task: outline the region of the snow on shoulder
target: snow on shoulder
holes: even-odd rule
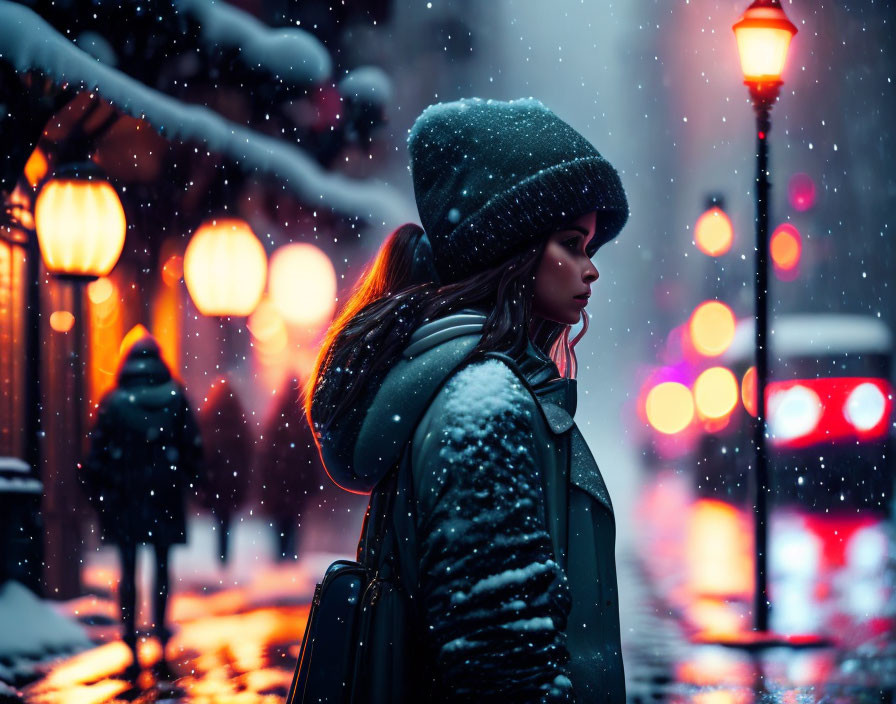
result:
[[[471,440],[497,440],[498,424],[506,421],[508,417],[517,419],[521,423],[527,422],[531,417],[529,405],[534,403],[529,394],[511,369],[498,359],[490,359],[466,366],[455,374],[446,385],[446,432],[450,439],[463,444],[457,445],[450,443],[442,448],[443,454],[466,450]]]

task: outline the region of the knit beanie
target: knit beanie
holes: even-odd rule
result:
[[[428,106],[418,118],[409,133],[408,144],[413,185],[419,214],[433,251],[435,265],[442,283],[452,283],[489,268],[588,212],[598,211],[596,232],[587,249],[588,256],[617,235],[628,218],[627,200],[617,173],[592,144],[540,102],[530,98],[506,102],[474,98]]]

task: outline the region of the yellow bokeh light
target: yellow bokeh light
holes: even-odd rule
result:
[[[733,240],[733,226],[727,214],[720,207],[713,207],[702,214],[695,225],[695,243],[702,252],[713,257],[721,256],[730,250]]]
[[[734,338],[736,321],[730,307],[718,301],[707,301],[697,307],[691,316],[688,327],[692,344],[699,353],[706,356],[718,356],[727,350]]]
[[[267,275],[267,260],[264,248],[247,223],[238,219],[218,219],[202,225],[189,242],[184,257],[184,278],[191,297],[200,313],[209,316],[248,316],[256,307],[262,295]]]
[[[293,243],[281,247],[272,254],[270,266],[269,288],[271,301],[286,321],[294,325],[318,326],[329,322],[335,309],[337,286],[335,270],[328,256],[316,246],[305,243]]]
[[[713,367],[706,370],[699,375],[694,385],[694,397],[698,413],[704,418],[715,419],[724,418],[733,410],[739,400],[739,384],[733,373],[725,367]]]
[[[124,245],[126,226],[125,214],[116,190],[107,181],[61,178],[49,181],[40,191],[35,206],[35,222],[40,250],[48,270],[53,273],[78,276],[106,276],[117,263]]]
[[[694,417],[694,405],[690,390],[685,386],[676,382],[665,382],[657,385],[647,395],[645,409],[648,420],[655,429],[665,434],[676,434],[688,426]]]
[[[49,320],[51,328],[57,332],[66,333],[72,329],[75,321],[74,315],[68,311],[55,311],[50,316]]]
[[[89,299],[93,304],[98,305],[106,301],[115,294],[116,288],[112,281],[107,277],[103,277],[92,282],[87,287],[87,294]]]

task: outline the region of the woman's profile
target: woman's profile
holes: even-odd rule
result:
[[[329,477],[348,491],[390,493],[391,503],[372,502],[367,521],[384,505],[389,565],[402,600],[401,635],[384,635],[374,646],[366,688],[368,701],[625,702],[625,688],[620,645],[613,508],[600,472],[573,419],[576,405],[576,342],[588,329],[585,307],[599,273],[591,260],[599,247],[620,233],[629,211],[617,172],[584,137],[536,100],[497,101],[469,99],[428,107],[415,122],[408,139],[411,172],[422,227],[405,224],[388,237],[328,331],[306,390],[305,409]],[[582,332],[570,340],[571,327],[582,320]]]

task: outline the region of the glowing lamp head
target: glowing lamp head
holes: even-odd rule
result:
[[[335,309],[337,289],[336,273],[329,257],[320,249],[310,243],[293,243],[282,246],[272,254],[270,266],[269,289],[271,301],[287,323],[315,328],[330,322]]]
[[[40,189],[35,206],[35,224],[40,251],[47,269],[56,276],[92,279],[105,276],[113,269],[121,254],[125,240],[126,222],[123,207],[116,191],[102,176],[93,164],[62,168]]]
[[[200,313],[207,316],[248,316],[257,306],[261,298],[267,278],[267,257],[263,246],[245,221],[234,218],[212,220],[202,225],[196,232],[186,248],[183,263],[185,283],[192,299]]]
[[[745,83],[750,84],[780,83],[791,39],[797,33],[797,29],[785,15],[779,0],[755,0],[733,26],[736,38]]]

